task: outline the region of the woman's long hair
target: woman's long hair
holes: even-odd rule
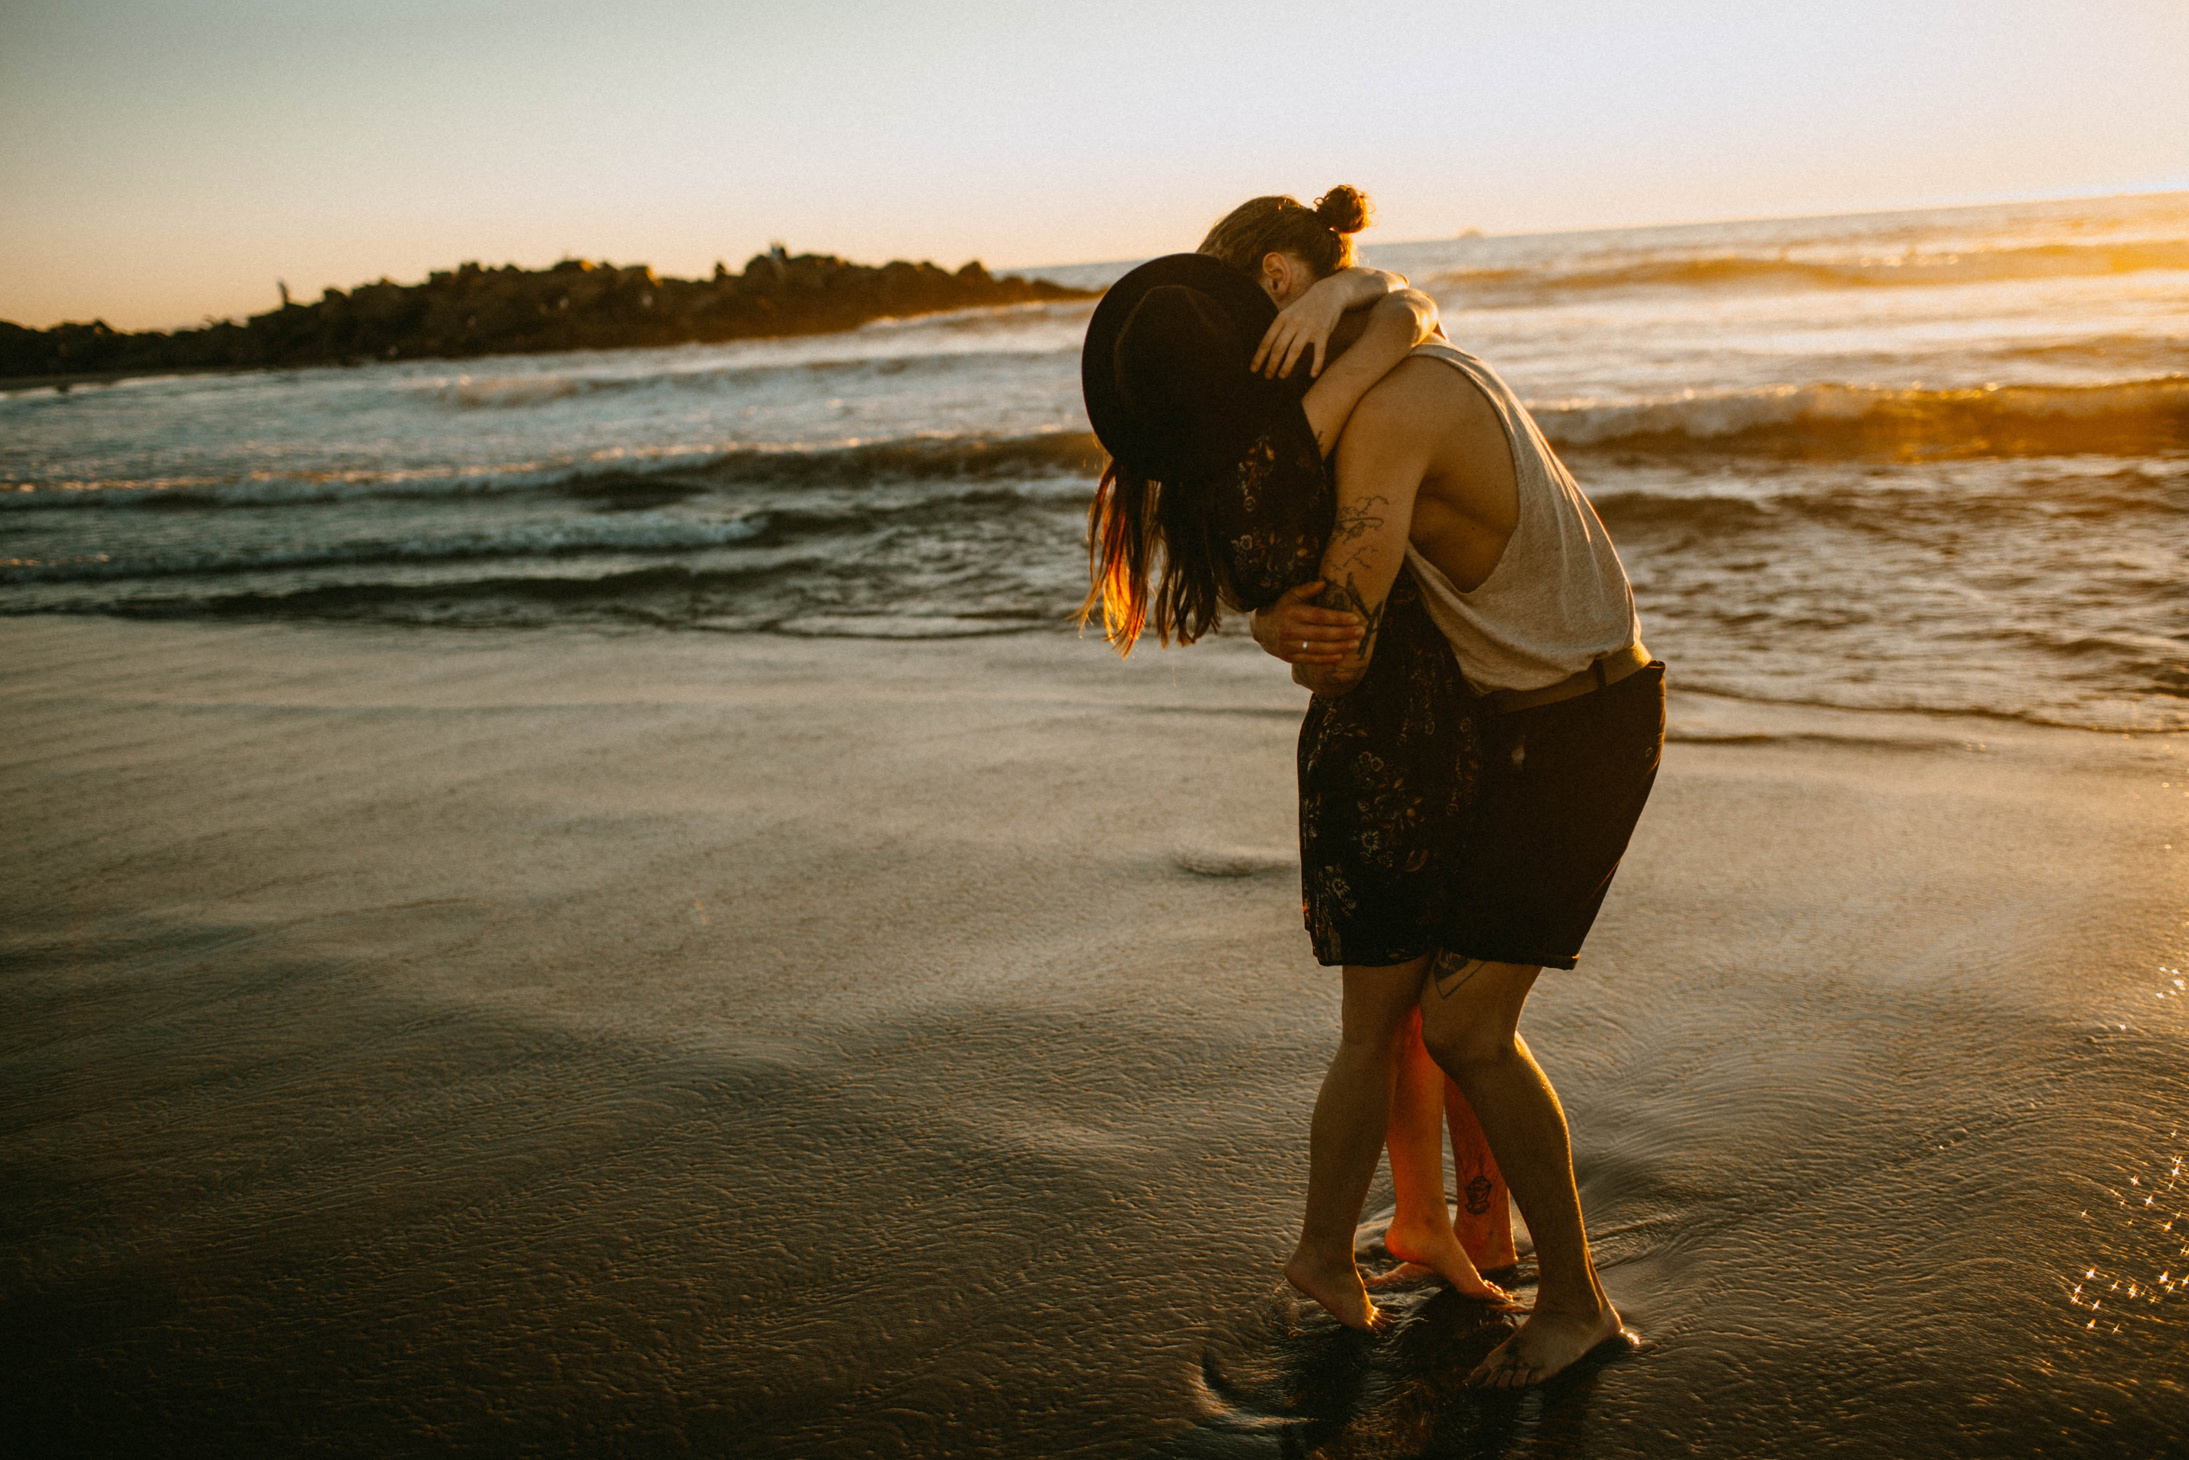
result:
[[[1126,656],[1151,623],[1161,643],[1190,644],[1217,626],[1223,603],[1230,598],[1221,544],[1213,540],[1207,484],[1190,481],[1167,483],[1147,478],[1113,459],[1107,463],[1089,512],[1090,591],[1079,615],[1083,626],[1100,610],[1107,640]]]
[[[1107,639],[1125,656],[1151,623],[1161,643],[1190,644],[1216,627],[1224,604],[1239,604],[1228,575],[1228,559],[1212,528],[1209,482],[1156,482],[1112,459],[1106,466],[1089,513],[1090,590],[1079,616],[1083,626],[1100,610]],[[1307,207],[1286,194],[1254,198],[1234,209],[1213,227],[1198,251],[1253,279],[1265,255],[1271,251],[1292,252],[1323,277],[1354,262],[1353,235],[1366,226],[1371,208],[1365,193],[1339,184]]]

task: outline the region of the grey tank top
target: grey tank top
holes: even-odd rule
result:
[[[1629,580],[1600,519],[1510,388],[1482,361],[1441,341],[1419,346],[1412,354],[1442,360],[1465,375],[1482,393],[1502,421],[1512,457],[1518,494],[1518,524],[1487,579],[1465,593],[1409,543],[1405,556],[1421,586],[1426,611],[1451,644],[1462,673],[1478,691],[1538,689],[1586,670],[1594,660],[1639,644],[1641,635]]]

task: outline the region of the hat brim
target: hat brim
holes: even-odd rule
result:
[[[1111,285],[1091,317],[1082,352],[1082,391],[1091,426],[1106,450],[1124,467],[1157,480],[1173,480],[1203,471],[1230,449],[1228,441],[1176,440],[1177,432],[1159,428],[1128,403],[1116,377],[1119,338],[1143,299],[1153,290],[1176,286],[1196,290],[1211,299],[1242,345],[1241,369],[1278,312],[1275,304],[1256,283],[1207,255],[1188,253],[1164,256],[1138,266]],[[1249,374],[1247,387],[1236,394],[1238,405],[1252,414],[1274,418],[1287,410],[1297,411],[1305,373],[1299,381],[1265,382]]]

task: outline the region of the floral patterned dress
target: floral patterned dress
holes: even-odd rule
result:
[[[1320,963],[1384,966],[1403,962],[1441,947],[1440,929],[1454,908],[1460,849],[1482,769],[1481,703],[1462,677],[1446,638],[1428,617],[1411,571],[1402,567],[1387,602],[1372,661],[1363,680],[1345,696],[1312,698],[1297,745],[1304,919]],[[1211,517],[1231,579],[1229,596],[1242,609],[1264,607],[1292,586],[1315,578],[1336,517],[1336,489],[1303,421],[1261,437],[1233,478],[1221,483]]]

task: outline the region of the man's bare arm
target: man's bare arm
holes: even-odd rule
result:
[[[1358,614],[1366,629],[1358,646],[1344,662],[1335,666],[1295,665],[1293,679],[1321,695],[1337,695],[1352,689],[1365,674],[1375,648],[1388,597],[1404,559],[1415,498],[1429,460],[1431,442],[1418,413],[1410,410],[1403,376],[1381,384],[1361,401],[1339,444],[1336,465],[1338,489],[1337,523],[1322,560],[1320,607]]]
[[[1348,314],[1332,340],[1339,352],[1332,367],[1311,387],[1303,404],[1326,456],[1359,398],[1436,328],[1436,306],[1424,296],[1407,291],[1391,296],[1375,309]],[[1337,667],[1356,646],[1365,624],[1359,616],[1343,611],[1318,611],[1290,593],[1273,606],[1256,611],[1251,620],[1255,639],[1267,652],[1288,663]],[[1365,519],[1345,505],[1341,482],[1340,533],[1359,528]]]

